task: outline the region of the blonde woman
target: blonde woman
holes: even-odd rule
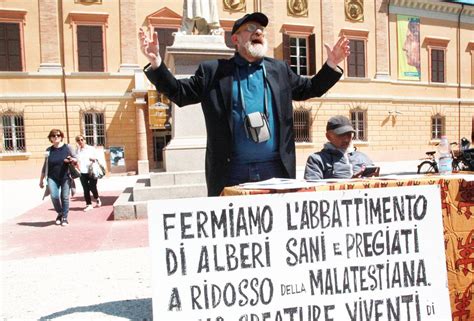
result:
[[[78,135],[75,139],[78,147],[77,150],[77,158],[79,163],[79,167],[81,174],[80,180],[83,188],[85,201],[86,201],[86,206],[84,209],[85,212],[89,211],[93,209],[91,197],[91,191],[93,196],[96,201],[96,206],[99,207],[102,205],[97,188],[97,179],[90,176],[89,173],[89,168],[92,163],[98,161],[97,153],[95,148],[87,144],[84,135]]]

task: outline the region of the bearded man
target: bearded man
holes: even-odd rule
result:
[[[139,32],[140,47],[142,52],[150,62],[144,69],[145,74],[158,91],[163,93],[178,106],[201,103],[207,129],[207,142],[205,166],[206,179],[209,196],[218,196],[224,187],[247,182],[264,180],[275,177],[284,178],[296,178],[295,144],[294,140],[292,100],[304,100],[322,95],[338,81],[342,74],[342,69],[336,65],[349,55],[349,41],[342,36],[332,49],[325,44],[328,56],[327,61],[313,78],[302,77],[294,73],[286,62],[264,57],[269,47],[265,35],[265,28],[268,24],[268,19],[263,13],[255,12],[236,20],[233,26],[231,39],[236,48],[236,53],[232,58],[202,62],[193,76],[183,79],[176,79],[167,68],[159,55],[159,44],[157,34],[148,35],[142,27]]]

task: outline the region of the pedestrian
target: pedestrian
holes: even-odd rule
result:
[[[71,147],[63,142],[64,134],[60,129],[52,129],[49,133],[48,138],[52,145],[45,150],[47,154],[43,165],[39,184],[40,188],[44,188],[44,179],[46,178],[48,188],[44,195],[50,194],[51,200],[57,215],[55,222],[57,225],[68,226],[69,200],[71,189],[75,188],[74,182],[70,173],[69,164],[76,165],[77,161],[75,153]]]
[[[372,167],[373,163],[368,156],[363,153],[356,150],[352,147],[352,141],[355,131],[349,119],[341,114],[330,118],[327,123],[326,132],[327,142],[322,150],[309,156],[305,167],[304,178],[307,180],[314,180],[334,178],[340,178],[345,179],[362,177],[368,167]],[[371,175],[378,175],[379,168],[375,166],[374,171]]]
[[[80,181],[83,188],[85,201],[86,201],[86,206],[84,209],[84,213],[93,209],[91,197],[91,192],[96,202],[96,206],[99,207],[102,205],[99,195],[97,187],[98,178],[90,175],[90,168],[92,164],[99,161],[98,153],[94,147],[87,144],[84,135],[79,135],[75,138],[77,145],[77,156],[80,172],[81,172]]]
[[[140,49],[150,63],[144,69],[145,74],[158,91],[164,94],[178,106],[201,103],[206,125],[207,137],[205,168],[208,196],[218,196],[224,187],[246,182],[266,180],[273,177],[292,178],[296,177],[296,164],[292,100],[304,100],[325,94],[340,78],[343,70],[336,65],[347,57],[349,53],[348,39],[341,37],[332,49],[326,44],[328,59],[317,74],[312,78],[296,75],[287,63],[265,56],[268,46],[264,28],[268,25],[268,17],[258,11],[236,19],[231,32],[231,39],[236,48],[235,54],[232,58],[207,61],[200,64],[194,75],[189,78],[176,79],[160,57],[158,36],[155,32],[151,35],[141,27],[139,33]]]

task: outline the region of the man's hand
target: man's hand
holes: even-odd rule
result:
[[[148,31],[144,30],[144,28],[140,28],[138,35],[141,50],[150,63],[152,68],[156,69],[160,66],[162,61],[161,57],[159,53],[159,46],[158,37],[157,33],[153,32],[153,27],[149,26]]]
[[[327,57],[327,61],[328,65],[334,68],[350,54],[349,40],[344,36],[341,36],[337,42],[333,47],[332,50],[329,45],[325,43],[324,45],[326,49],[328,58]]]
[[[363,173],[365,170],[366,166],[364,165],[362,165],[360,171],[357,171],[359,172],[353,174],[352,178],[361,178]]]

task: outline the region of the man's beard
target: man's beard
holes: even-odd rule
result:
[[[266,39],[263,39],[263,44],[258,43],[254,43],[250,40],[244,43],[244,47],[247,52],[251,57],[256,58],[263,58],[265,55],[268,49],[268,43]]]

